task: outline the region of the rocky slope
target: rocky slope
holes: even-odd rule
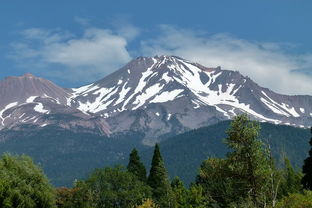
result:
[[[145,136],[144,143],[154,143],[158,137],[172,135],[192,129],[213,124],[221,120],[227,120],[240,113],[247,113],[255,120],[277,124],[283,124],[301,127],[308,127],[312,125],[312,96],[290,96],[278,94],[268,89],[259,86],[249,78],[242,75],[236,71],[224,70],[219,67],[205,67],[174,56],[158,56],[154,57],[139,57],[103,79],[83,87],[71,89],[64,89],[46,80],[29,75],[8,78],[0,82],[0,128],[15,128],[22,124],[33,124],[39,127],[53,124],[69,129],[82,127],[108,135],[132,131],[143,132]]]

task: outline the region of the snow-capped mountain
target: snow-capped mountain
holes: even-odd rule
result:
[[[39,127],[43,127],[49,125],[56,125],[68,129],[74,130],[84,128],[84,130],[90,129],[91,130],[96,130],[104,134],[109,134],[108,126],[103,118],[92,116],[67,105],[68,101],[72,94],[72,90],[62,88],[45,79],[36,77],[30,74],[19,77],[9,77],[4,80],[0,81],[0,130],[6,128],[16,128],[26,124]]]
[[[312,126],[312,96],[290,96],[278,94],[266,88],[260,87],[249,78],[242,75],[238,71],[223,70],[219,67],[207,67],[173,56],[157,56],[155,57],[139,57],[105,78],[89,85],[72,89],[63,89],[46,80],[29,75],[21,77],[12,77],[0,82],[0,128],[9,128],[24,123],[38,124],[42,126],[62,122],[62,118],[55,118],[51,115],[66,115],[75,116],[72,122],[73,126],[80,124],[85,127],[96,128],[107,134],[111,134],[129,131],[139,131],[145,133],[145,141],[154,141],[158,137],[162,135],[179,133],[187,130],[209,125],[222,120],[230,119],[241,113],[248,113],[253,119],[266,122],[304,127]],[[65,126],[69,122],[63,122]]]

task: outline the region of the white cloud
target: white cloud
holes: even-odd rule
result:
[[[143,54],[151,56],[160,54],[175,55],[200,63],[206,66],[220,66],[225,69],[236,70],[240,71],[243,75],[247,75],[263,87],[267,87],[277,92],[287,94],[307,94],[311,95],[312,91],[312,77],[306,75],[308,71],[312,71],[312,55],[293,55],[286,53],[285,47],[292,47],[292,46],[273,43],[269,43],[253,42],[236,38],[226,34],[208,35],[200,32],[196,32],[189,30],[181,29],[166,25],[162,25],[158,36],[154,39],[146,40],[141,42]],[[305,70],[306,74],[298,72]]]
[[[99,78],[99,75],[103,76],[117,69],[131,59],[131,58],[126,48],[127,44],[127,39],[108,30],[95,28],[89,28],[85,30],[81,37],[77,37],[69,33],[61,31],[52,31],[35,28],[24,30],[22,34],[24,38],[22,42],[16,43],[13,45],[15,50],[12,57],[25,65],[25,67],[36,67],[37,69],[45,70],[45,74],[52,76],[79,81],[94,81]]]
[[[150,56],[166,54],[180,56],[206,66],[220,66],[225,69],[236,70],[250,77],[261,86],[269,88],[277,92],[287,94],[312,94],[312,54],[305,54],[297,55],[286,53],[295,46],[287,44],[248,41],[225,34],[211,34],[163,25],[159,27],[155,37],[141,40],[141,46],[137,48],[131,48],[131,53],[127,47],[128,43],[137,39],[142,30],[124,21],[115,21],[114,30],[86,27],[80,36],[61,30],[49,30],[34,28],[23,31],[23,40],[14,44],[14,52],[11,57],[30,72],[39,72],[48,77],[54,77],[78,83],[95,81],[116,70],[128,62],[132,58],[130,54],[139,54],[145,56]]]

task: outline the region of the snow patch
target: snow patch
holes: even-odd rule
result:
[[[124,85],[123,85],[122,89],[119,93],[119,97],[115,103],[114,105],[117,105],[125,100],[126,96],[131,89],[130,87],[128,88],[125,87],[127,83],[126,81]],[[121,110],[126,110],[123,108],[123,106]]]
[[[151,103],[161,103],[171,101],[175,99],[178,95],[184,91],[183,89],[176,89],[172,91],[167,91],[163,92],[160,94],[155,96],[150,102]]]
[[[31,97],[27,98],[26,103],[30,103],[34,102],[34,100],[39,96],[29,96]]]
[[[305,109],[304,108],[300,108],[301,113],[305,113]]]
[[[273,104],[265,99],[261,97],[260,100],[272,111],[277,114],[283,115],[289,117],[290,115],[285,112],[282,110],[281,110]]]
[[[162,86],[158,83],[146,89],[144,93],[142,93],[136,97],[136,100],[132,103],[135,105],[137,105],[133,108],[134,110],[145,104],[147,101],[148,100],[153,97],[158,93],[160,92],[163,86]]]
[[[11,103],[7,105],[6,106],[4,109],[0,111],[0,117],[2,125],[4,126],[4,120],[9,117],[7,116],[8,117],[3,117],[3,113],[7,110],[13,107],[17,106],[18,102],[15,102]]]
[[[192,103],[196,105],[193,107],[195,109],[200,108],[200,103],[197,101],[192,100]]]
[[[78,102],[79,104],[78,108],[80,111],[87,112],[89,111],[95,113],[101,111],[98,109],[102,104],[104,102],[108,99],[110,94],[115,89],[113,88],[96,88],[99,89],[91,94],[98,95],[95,100],[91,103],[90,101],[83,103],[80,101]],[[106,106],[102,106],[102,108],[106,108]],[[116,86],[115,90],[118,89]]]
[[[153,62],[153,64],[144,72],[143,72],[138,84],[134,91],[132,95],[128,97],[128,98],[124,103],[123,107],[121,108],[125,109],[125,107],[130,101],[133,97],[139,93],[141,93],[145,86],[146,86],[146,81],[148,80],[146,80],[149,76],[153,74],[153,70],[152,70],[157,62],[158,61],[154,58],[152,58]]]
[[[270,106],[274,107],[275,109],[280,111],[280,112],[289,117],[289,115],[290,115],[294,117],[300,117],[300,115],[295,111],[294,107],[290,108],[288,104],[282,103],[280,104],[275,101],[268,96],[264,91],[261,91],[263,95],[265,95],[271,103],[270,102]]]
[[[34,110],[40,113],[47,114],[49,113],[49,111],[44,109],[43,105],[41,104],[43,103],[38,103],[34,108]]]

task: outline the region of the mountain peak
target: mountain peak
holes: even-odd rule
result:
[[[30,73],[27,73],[21,76],[21,77],[34,78],[35,76],[34,75]]]

